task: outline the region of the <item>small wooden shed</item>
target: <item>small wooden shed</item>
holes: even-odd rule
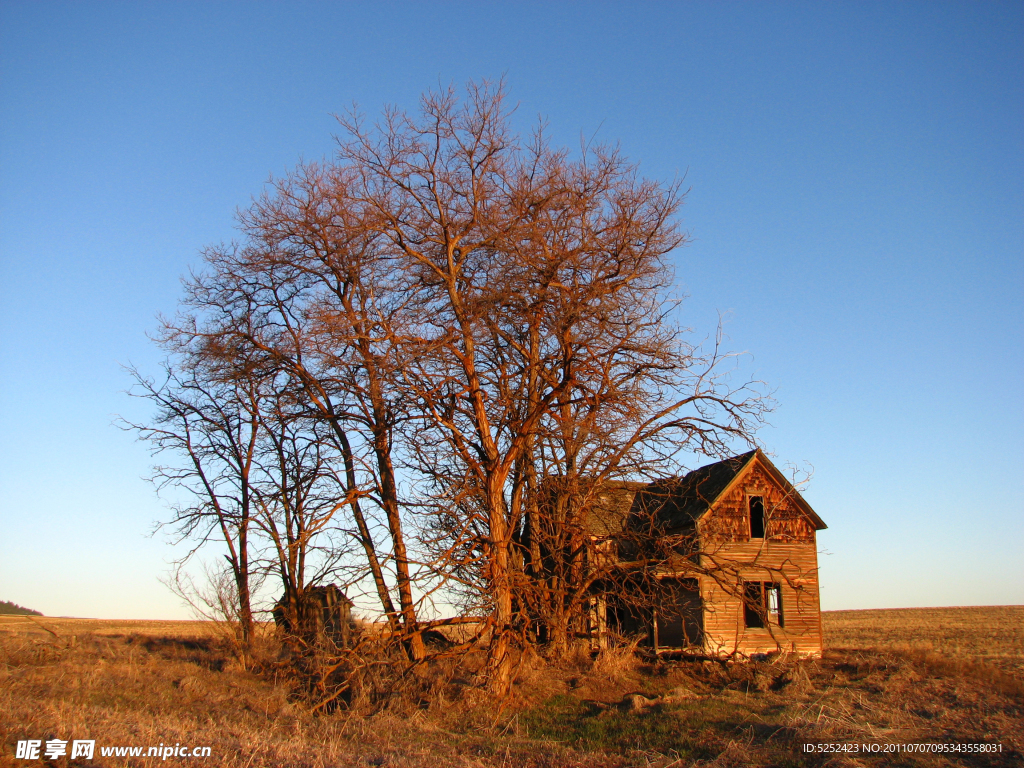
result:
[[[294,598],[295,607],[294,612],[288,610],[288,595],[283,596],[275,605],[273,612],[275,623],[291,635],[308,640],[327,638],[339,647],[346,647],[350,644],[354,622],[351,613],[353,604],[336,584],[309,587]]]

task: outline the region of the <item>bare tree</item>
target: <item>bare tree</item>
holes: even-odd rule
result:
[[[400,396],[389,382],[393,379],[395,343],[389,321],[402,301],[403,287],[388,277],[389,263],[375,248],[376,234],[366,227],[347,192],[352,177],[342,168],[303,165],[241,215],[241,227],[248,237],[246,247],[224,246],[206,251],[207,269],[189,282],[188,307],[217,319],[202,330],[209,340],[221,347],[244,348],[276,368],[301,396],[317,440],[331,445],[344,479],[346,503],[382,608],[393,630],[402,635],[413,658],[422,658],[424,651],[417,623],[410,559],[403,524],[394,458],[394,431],[404,412]],[[387,546],[373,533],[378,518],[386,531]],[[399,603],[392,600],[392,579]]]
[[[251,602],[250,539],[254,513],[253,466],[261,433],[260,415],[261,401],[260,382],[252,376],[225,381],[207,377],[202,364],[183,357],[184,367],[180,370],[166,363],[162,382],[147,378],[134,368],[128,369],[136,384],[133,394],[154,403],[157,412],[151,424],[120,422],[123,427],[134,431],[151,446],[155,456],[175,455],[176,462],[155,466],[152,479],[159,489],[177,488],[185,491],[193,502],[174,503],[172,519],[168,523],[182,540],[189,539],[195,544],[184,559],[189,559],[200,546],[212,540],[222,542],[228,551],[225,556],[233,576],[244,643],[248,644],[253,636],[253,610]]]
[[[153,445],[155,453],[176,455],[178,462],[155,467],[154,479],[161,488],[173,486],[191,493],[196,503],[175,505],[171,523],[181,537],[194,543],[185,560],[213,538],[225,543],[234,584],[233,592],[245,644],[253,635],[252,579],[271,574],[282,584],[284,614],[292,627],[308,587],[337,572],[348,551],[331,526],[335,513],[349,504],[354,493],[337,471],[342,464],[325,432],[326,424],[311,416],[302,390],[294,388],[288,375],[236,344],[224,345],[232,339],[209,332],[216,326],[184,322],[166,324],[160,340],[180,365],[180,371],[167,364],[165,381],[160,386],[133,370],[137,394],[158,404],[157,416],[152,424],[127,424]],[[202,595],[187,577],[182,578],[180,561],[171,584],[179,595]],[[227,594],[217,578],[208,586],[221,596]]]
[[[683,199],[680,188],[643,180],[615,149],[586,149],[577,161],[550,146],[540,130],[524,145],[513,135],[502,88],[471,84],[464,104],[451,90],[424,96],[418,117],[392,110],[371,130],[355,117],[341,121],[347,132],[338,157],[360,180],[352,192],[367,226],[379,235],[410,287],[405,338],[398,352],[402,385],[415,406],[413,450],[417,468],[433,482],[444,521],[440,528],[455,538],[440,552],[465,572],[477,572],[492,631],[490,663],[492,685],[501,692],[510,684],[509,642],[517,630],[516,596],[550,579],[537,546],[552,552],[574,551],[558,538],[580,538],[580,506],[566,518],[563,505],[541,507],[540,487],[552,477],[603,481],[689,449],[718,455],[731,438],[748,438],[766,406],[761,393],[748,387],[725,388],[716,373],[720,357],[694,355],[667,320],[670,277],[664,257],[686,241],[673,219]],[[564,632],[564,606],[547,610],[553,630]],[[576,580],[571,604],[578,606],[587,587]],[[521,578],[524,554],[533,580]]]
[[[462,101],[452,89],[424,94],[418,115],[390,108],[374,126],[355,113],[340,119],[343,131],[334,162],[305,165],[274,185],[239,218],[245,243],[208,249],[205,270],[187,282],[186,313],[169,331],[217,362],[227,380],[273,370],[274,402],[288,406],[260,424],[269,446],[288,445],[273,473],[280,487],[259,497],[280,504],[291,498],[282,488],[300,444],[306,452],[300,462],[332,527],[343,509],[384,612],[414,659],[422,656],[417,596],[459,593],[490,630],[488,681],[500,693],[511,685],[511,646],[515,637],[542,634],[563,650],[586,609],[603,564],[590,528],[600,489],[610,482],[657,474],[685,451],[719,457],[733,440],[750,440],[769,401],[750,383],[731,388],[720,372],[725,356],[692,348],[672,321],[672,274],[666,257],[687,241],[675,218],[685,196],[680,186],[644,180],[616,148],[584,146],[577,157],[551,145],[541,128],[524,140],[513,132],[503,85],[471,84]],[[260,529],[274,541],[272,525]]]

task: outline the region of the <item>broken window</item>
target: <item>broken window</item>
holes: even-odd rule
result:
[[[764,587],[767,599],[767,608],[768,616],[771,622],[781,627],[784,626],[781,585],[776,583],[765,583]]]
[[[755,539],[764,538],[765,532],[765,514],[763,497],[757,496],[752,496],[748,498],[749,506],[750,530],[750,538]]]
[[[769,622],[780,627],[784,626],[781,585],[773,582],[744,582],[743,586],[744,608],[744,622],[746,628],[765,628]]]
[[[765,617],[763,587],[762,582],[744,582],[744,611],[745,627],[750,628],[765,628]]]

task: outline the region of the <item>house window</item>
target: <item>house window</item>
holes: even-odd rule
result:
[[[765,530],[765,515],[763,497],[759,496],[750,496],[748,499],[749,507],[750,529],[750,537],[753,539],[760,539],[764,538]]]
[[[744,582],[744,612],[745,628],[763,628],[765,624],[763,586],[761,582]]]
[[[781,585],[773,582],[744,582],[744,620],[746,628],[765,628],[769,622],[780,627],[784,627],[784,620]]]

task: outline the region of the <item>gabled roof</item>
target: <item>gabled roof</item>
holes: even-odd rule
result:
[[[799,493],[763,453],[759,448],[752,451],[701,467],[680,478],[672,478],[653,482],[636,494],[631,514],[640,516],[654,512],[660,525],[668,529],[691,527],[745,474],[745,470],[755,461],[759,463],[811,521],[817,531],[827,527]]]

